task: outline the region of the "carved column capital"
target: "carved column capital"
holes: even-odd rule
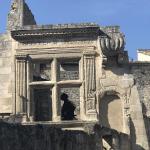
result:
[[[90,57],[95,57],[96,53],[95,51],[84,51],[83,54],[84,58],[90,58],[88,57],[92,58]]]
[[[16,59],[21,60],[27,60],[28,59],[28,55],[18,54],[16,54],[15,57]]]

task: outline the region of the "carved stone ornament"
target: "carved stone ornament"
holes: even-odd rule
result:
[[[108,55],[113,54],[120,51],[123,51],[124,49],[125,44],[124,39],[124,35],[121,33],[113,30],[109,30],[108,34],[107,32],[105,36],[100,37],[100,45],[104,55]]]
[[[13,30],[15,27],[20,25],[19,18],[19,3],[18,5],[17,1],[14,1],[11,6],[11,9],[8,15],[8,19],[7,26],[8,30]]]
[[[86,98],[86,109],[87,113],[92,112],[90,111],[95,111],[96,107],[96,94],[95,96],[96,90],[95,75],[95,56],[90,54],[88,54],[84,56],[85,72],[85,82]]]
[[[14,2],[11,7],[11,10],[15,12],[17,9],[17,4],[18,3]]]

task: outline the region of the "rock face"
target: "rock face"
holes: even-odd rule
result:
[[[124,50],[125,46],[124,34],[120,30],[118,26],[114,26],[102,27],[94,23],[79,24],[37,25],[31,11],[24,0],[14,0],[11,5],[11,9],[8,15],[7,33],[0,36],[0,118],[10,124],[0,123],[0,149],[4,150],[92,150],[114,149],[116,150],[149,150],[150,140],[150,103],[150,76],[150,63],[129,63],[127,51]],[[72,111],[73,119],[64,120],[62,117],[64,112],[68,115]],[[64,107],[64,101],[71,104],[74,112],[68,106]],[[62,99],[61,94],[67,95]],[[66,109],[62,111],[62,107]]]
[[[3,112],[6,116],[12,113],[12,90],[11,77],[12,70],[11,66],[12,54],[11,50],[12,46],[11,41],[8,36],[8,34],[2,34],[4,35],[0,35],[0,84],[0,109],[2,114]]]

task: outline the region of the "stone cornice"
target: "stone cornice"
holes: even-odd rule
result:
[[[12,31],[11,32],[12,37],[17,40],[19,41],[26,40],[30,40],[38,38],[38,39],[40,38],[44,39],[49,38],[81,38],[95,37],[99,35],[100,31],[100,29],[98,25],[92,24],[67,24],[63,25],[57,25],[39,26],[36,25],[32,26],[26,26],[18,28]]]
[[[150,68],[150,61],[136,61],[134,62],[129,62],[129,65],[132,66],[139,66],[137,67],[149,66]]]

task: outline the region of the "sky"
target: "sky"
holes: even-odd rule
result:
[[[118,25],[123,33],[125,34],[126,44],[125,50],[128,50],[129,58],[136,60],[137,49],[150,49],[150,37],[149,39],[150,31],[150,0],[26,0],[26,1],[33,13],[38,24],[47,24],[80,23],[93,22],[102,26]],[[6,26],[7,15],[10,8],[10,0],[0,0],[0,33],[5,32]]]

